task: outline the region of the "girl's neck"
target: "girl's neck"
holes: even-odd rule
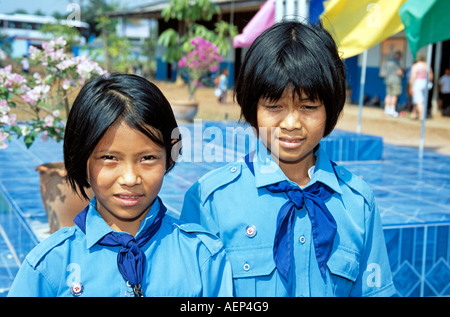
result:
[[[284,173],[288,179],[297,184],[301,187],[305,187],[311,179],[308,174],[308,170],[315,165],[316,158],[312,152],[311,155],[306,156],[306,157],[299,161],[293,162],[288,162],[280,160],[278,162],[279,166]]]
[[[109,214],[105,215],[99,212],[100,214],[108,225],[113,229],[118,232],[124,232],[128,233],[134,237],[136,237],[137,232],[138,232],[142,222],[147,216],[149,209],[149,207],[146,211],[141,214],[136,218],[131,220],[127,219],[128,220],[117,219],[119,218],[111,217]]]

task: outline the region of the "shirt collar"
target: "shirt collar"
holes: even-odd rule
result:
[[[279,166],[275,161],[261,140],[258,141],[256,151],[252,159],[254,168],[255,176],[256,187],[258,188],[277,183],[288,179],[283,172]]]
[[[316,157],[316,161],[315,170],[313,175],[308,185],[308,186],[318,181],[326,185],[336,192],[342,195],[342,191],[341,189],[333,166],[324,148],[319,146],[319,149],[315,153]]]
[[[260,139],[253,159],[256,187],[258,188],[273,184],[285,180],[290,181],[286,176],[279,166],[274,160],[269,152]],[[319,146],[319,149],[315,152],[316,162],[314,172],[310,181],[306,187],[311,185],[318,181],[326,185],[341,195],[342,193],[339,183],[330,160],[324,149]]]
[[[86,245],[88,249],[94,245],[102,238],[107,234],[114,231],[105,221],[102,217],[97,210],[97,204],[95,196],[89,203],[89,209],[86,218]],[[160,208],[160,204],[158,199],[155,199],[146,217],[142,222],[136,236],[138,236],[142,231],[146,229],[152,224],[154,219]]]

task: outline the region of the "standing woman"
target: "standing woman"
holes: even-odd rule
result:
[[[410,92],[412,96],[413,110],[411,115],[411,119],[416,119],[423,120],[424,110],[425,94],[429,93],[428,92],[428,83],[433,81],[433,73],[431,68],[429,68],[426,62],[426,56],[422,53],[417,53],[417,61],[412,65],[411,69],[410,82]],[[427,81],[427,70],[429,73],[429,78]]]

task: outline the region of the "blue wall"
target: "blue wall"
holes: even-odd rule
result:
[[[228,77],[228,86],[229,88],[233,87],[234,83],[234,63],[232,62],[225,61],[220,63],[219,69],[216,73],[212,75],[212,78],[215,78],[221,74],[222,69],[227,68],[229,72]],[[167,66],[167,62],[163,61],[162,58],[156,58],[156,68],[155,79],[164,81],[169,79]],[[170,78],[175,81],[177,75],[177,71],[172,67],[172,73]],[[213,83],[210,84],[214,85]]]
[[[386,94],[386,87],[384,83],[384,79],[379,76],[379,67],[366,67],[366,80],[365,84],[364,93],[368,95],[371,99],[374,95],[378,95],[381,102],[383,102]],[[351,85],[352,89],[352,101],[358,104],[359,97],[361,68],[358,64],[358,55],[353,57],[349,58],[344,61],[346,67],[347,73],[347,82]],[[407,103],[408,99],[406,92],[406,87],[407,81],[406,76],[404,76],[402,84],[403,89],[402,94],[399,98],[397,105],[401,106],[406,103]]]

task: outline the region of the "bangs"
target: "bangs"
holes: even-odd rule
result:
[[[155,128],[144,123],[138,122],[135,121],[137,120],[126,120],[127,124],[131,127],[139,131],[149,138],[155,143],[162,147],[165,147],[165,143],[166,143],[161,132]]]
[[[278,101],[286,90],[290,90],[293,97],[297,96],[300,98],[305,95],[309,100],[314,101],[326,102],[326,92],[331,90],[333,80],[330,70],[330,65],[324,65],[326,59],[316,55],[318,51],[312,52],[300,43],[295,41],[291,41],[282,48],[274,58],[273,62],[261,72],[257,81],[259,85],[255,96],[257,99],[262,98],[272,101]],[[317,63],[318,59],[324,61],[323,63]]]

